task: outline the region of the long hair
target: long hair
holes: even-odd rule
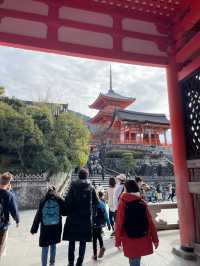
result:
[[[114,177],[110,177],[109,180],[109,186],[110,188],[114,188],[116,184],[116,181]]]

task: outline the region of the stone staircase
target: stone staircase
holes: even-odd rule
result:
[[[89,179],[91,183],[94,182],[97,187],[99,184],[104,188],[105,192],[109,186],[109,177],[110,179],[111,175],[105,175],[104,181],[103,179],[102,181],[102,176],[100,175],[94,175],[96,176],[91,176],[87,179]],[[65,197],[67,192],[68,192],[69,186],[71,182],[72,181],[77,179],[77,175],[76,174],[72,174],[71,178],[65,188],[65,189],[62,194],[62,197]]]
[[[95,182],[95,185],[98,186],[100,184],[106,191],[109,186],[109,177],[110,179],[111,175],[105,175],[104,181],[103,179],[102,181],[102,176],[101,175],[97,175],[89,177],[89,180],[92,182],[90,183]]]

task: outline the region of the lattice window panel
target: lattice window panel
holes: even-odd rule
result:
[[[181,83],[181,85],[183,93],[183,103],[184,117],[185,131],[186,143],[187,155],[187,159],[195,159],[200,158],[200,70],[186,80]]]

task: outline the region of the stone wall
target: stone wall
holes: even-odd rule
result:
[[[55,175],[50,176],[50,177],[45,173],[46,174],[38,175],[23,175],[23,174],[16,176],[14,181],[12,183],[13,192],[15,193],[18,203],[20,209],[33,209],[37,208],[40,200],[45,194],[49,185],[55,185],[59,192],[64,189],[68,179],[70,178],[71,173],[59,173]]]

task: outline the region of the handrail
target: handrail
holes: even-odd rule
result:
[[[109,168],[106,168],[105,170],[112,173],[116,175],[119,175],[120,173],[116,171]]]

